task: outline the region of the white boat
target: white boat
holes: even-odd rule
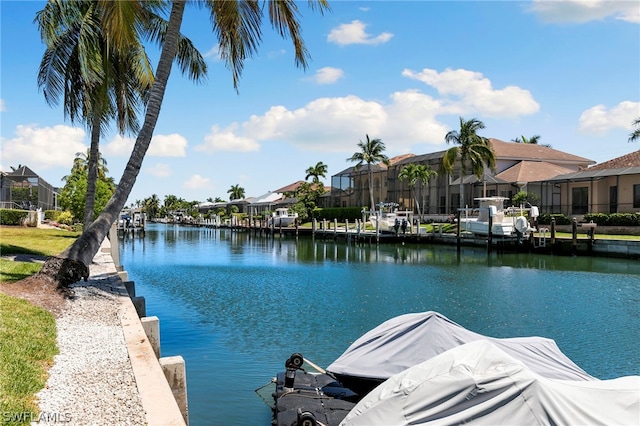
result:
[[[406,426],[419,424],[442,425],[637,425],[640,418],[640,376],[629,376],[606,380],[570,380],[549,378],[538,373],[521,359],[496,345],[495,341],[477,340],[458,346],[394,375],[363,398],[341,422],[339,426]]]
[[[479,202],[479,207],[473,209],[469,208],[461,209],[460,225],[462,230],[478,235],[489,235],[489,218],[492,221],[491,232],[493,236],[514,237],[518,236],[526,238],[534,229],[525,215],[526,211],[531,218],[536,218],[539,214],[538,208],[534,206],[527,208],[522,207],[518,208],[514,207],[504,208],[504,202],[509,199],[502,197],[483,197],[474,199]]]
[[[290,212],[288,208],[276,208],[272,215],[272,219],[271,217],[272,222],[275,227],[287,227],[293,224],[298,217],[298,213]]]
[[[378,210],[369,213],[369,221],[373,227],[381,232],[402,233],[410,233],[413,219],[413,211],[401,211],[397,210],[398,203],[380,203],[377,205]]]
[[[404,314],[385,321],[356,340],[342,355],[325,369],[335,377],[344,385],[360,395],[365,395],[390,377],[460,345],[478,340],[488,340],[510,355],[516,357],[536,373],[548,378],[563,380],[596,380],[566,356],[552,339],[535,336],[504,338],[496,338],[480,334],[467,329],[436,311]]]

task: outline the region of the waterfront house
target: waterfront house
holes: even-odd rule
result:
[[[576,172],[596,163],[592,160],[540,145],[506,142],[491,138],[489,140],[496,156],[496,168],[495,173],[487,168],[480,179],[470,174],[462,175],[460,161],[454,168],[453,172],[449,175],[441,173],[441,161],[446,151],[442,151],[420,155],[408,154],[396,157],[388,168],[382,164],[373,165],[373,174],[374,202],[396,202],[404,209],[412,206],[409,183],[397,177],[404,166],[411,163],[427,165],[438,174],[430,179],[427,185],[417,184],[416,189],[420,196],[419,200],[425,214],[453,214],[460,205],[460,182],[462,178],[464,200],[462,206],[477,207],[475,198],[486,196],[502,196],[510,199],[517,193],[521,191],[533,192],[540,196],[542,211],[547,211],[544,206],[553,206],[555,193],[541,194],[541,186],[531,186],[532,182],[545,181],[560,174]],[[332,177],[332,205],[338,207],[368,206],[369,202],[368,181],[366,166],[355,169],[351,167]]]
[[[540,188],[541,193],[553,193],[553,212],[575,217],[588,213],[627,213],[640,212],[640,151],[633,152],[601,163],[583,170],[558,175],[539,182],[531,183],[532,187]]]
[[[27,166],[22,166],[11,172],[2,172],[0,176],[0,207],[12,209],[35,210],[39,209],[46,210],[54,210],[58,209],[57,201],[58,191],[56,189]]]

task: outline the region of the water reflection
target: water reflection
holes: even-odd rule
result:
[[[163,355],[180,354],[186,359],[189,378],[189,401],[192,424],[208,424],[206,412],[217,411],[223,424],[268,424],[269,414],[252,392],[277,371],[292,352],[301,352],[320,365],[329,365],[355,339],[388,318],[409,312],[436,310],[471,330],[496,337],[528,336],[535,335],[553,338],[570,358],[589,373],[602,379],[640,373],[640,354],[636,347],[640,337],[640,262],[615,259],[519,254],[487,254],[482,248],[464,248],[458,253],[455,247],[419,245],[359,245],[301,237],[259,237],[227,230],[151,225],[144,238],[129,237],[121,241],[122,262],[141,295],[146,297],[148,314],[161,317]]]

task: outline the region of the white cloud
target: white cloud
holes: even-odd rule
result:
[[[146,155],[150,157],[186,157],[187,139],[178,134],[171,134],[169,135],[159,135],[153,136],[148,150]],[[105,156],[130,156],[135,143],[135,139],[127,137],[122,137],[121,135],[117,135],[101,149]]]
[[[199,175],[200,174],[196,174],[191,176],[188,180],[183,183],[183,188],[191,190],[208,189],[212,189],[212,184],[210,178],[205,178]]]
[[[491,117],[509,117],[532,114],[539,110],[539,105],[534,99],[529,91],[515,86],[508,86],[502,89],[494,89],[490,80],[484,77],[481,73],[460,69],[455,70],[447,69],[441,73],[431,69],[423,69],[420,73],[406,69],[402,72],[403,76],[420,81],[436,89],[443,96],[443,108],[450,108],[449,113],[460,113],[471,112],[475,114]]]
[[[3,99],[0,99],[0,112],[5,112],[6,110],[5,103]]]
[[[334,83],[338,80],[343,77],[344,73],[342,69],[331,67],[324,67],[317,70],[313,78],[314,81],[318,84],[330,84]]]
[[[215,61],[220,61],[221,59],[220,53],[218,45],[214,45],[211,49],[206,52],[202,55],[206,58],[210,58]]]
[[[289,109],[284,106],[274,106],[261,115],[254,115],[244,122],[235,123],[224,129],[214,126],[202,145],[195,149],[209,153],[222,150],[249,151],[259,149],[261,143],[285,143],[302,151],[318,151],[340,153],[352,153],[354,145],[367,134],[385,141],[390,155],[408,152],[416,144],[442,144],[446,133],[450,130],[441,117],[456,117],[465,114],[476,116],[509,117],[533,114],[539,110],[539,106],[528,91],[518,87],[510,86],[503,89],[494,89],[491,82],[479,73],[463,70],[438,72],[426,69],[419,73],[405,70],[403,75],[423,82],[437,89],[440,96],[434,97],[415,89],[391,93],[388,102],[363,99],[354,95],[330,98],[318,98],[297,109]]]
[[[158,178],[164,178],[169,176],[173,173],[169,165],[162,163],[157,163],[154,165],[149,167],[145,167],[145,172],[154,176]]]
[[[530,7],[531,11],[536,14],[544,21],[552,23],[583,23],[596,20],[602,20],[611,17],[616,19],[634,23],[640,23],[640,8],[637,1],[621,0],[565,0],[561,1],[553,0],[533,0]]]
[[[330,32],[327,39],[330,42],[341,45],[358,44],[365,44],[374,45],[388,42],[393,36],[393,34],[385,32],[380,34],[377,36],[371,36],[365,32],[366,25],[357,19],[348,24],[342,24]]]
[[[325,150],[337,152],[349,151],[354,140],[362,138],[365,133],[378,134],[387,120],[387,115],[382,104],[376,102],[363,100],[355,96],[317,99],[300,108],[291,111],[282,106],[271,107],[264,115],[259,116],[255,115],[242,125],[242,129],[248,135],[256,139],[269,140],[284,140],[300,148],[310,150]]]
[[[80,128],[63,125],[40,128],[35,125],[20,125],[16,127],[14,138],[2,139],[1,152],[2,161],[6,165],[22,164],[34,169],[44,169],[56,167],[70,168],[77,152],[86,152],[87,147],[84,143],[85,137],[85,131]]]
[[[237,128],[237,124],[233,124],[225,129],[221,129],[216,125],[212,126],[210,133],[205,136],[203,144],[195,146],[194,150],[209,153],[220,151],[225,151],[246,152],[257,151],[261,148],[259,144],[255,139],[239,136],[233,133]]]
[[[171,134],[169,135],[159,135],[153,136],[149,148],[147,155],[154,157],[185,157],[186,155],[187,139],[178,134]]]
[[[120,136],[122,135],[116,135],[111,141],[101,146],[100,150],[106,158],[111,157],[119,157],[130,156],[135,140],[131,138],[125,137]]]
[[[578,130],[584,133],[598,133],[602,134],[611,129],[620,128],[628,130],[632,129],[632,124],[635,119],[640,116],[640,102],[623,101],[608,111],[605,105],[597,105],[583,112],[580,116]]]

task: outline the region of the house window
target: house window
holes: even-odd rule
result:
[[[633,207],[636,208],[640,208],[640,184],[637,184],[633,186]]]
[[[572,189],[572,214],[584,214],[588,212],[588,187],[576,187]]]

